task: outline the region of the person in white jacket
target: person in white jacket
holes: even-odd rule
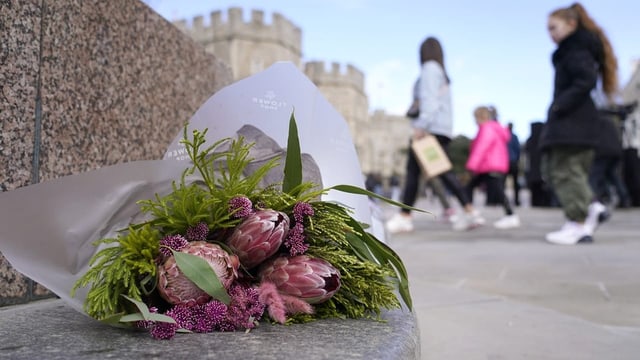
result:
[[[440,43],[435,37],[429,37],[422,42],[419,50],[421,69],[419,88],[419,101],[420,109],[419,116],[412,121],[413,133],[411,141],[420,139],[430,133],[435,136],[446,153],[453,134],[451,91],[450,93],[450,80],[446,72],[444,64],[444,54]],[[484,219],[474,209],[455,174],[451,170],[438,176],[445,185],[457,198],[464,210],[464,214],[458,217],[453,224],[453,230],[468,230],[484,223]],[[421,170],[416,158],[412,151],[409,150],[403,198],[403,203],[409,206],[414,206],[416,199]],[[391,233],[408,232],[414,229],[410,210],[402,209],[399,213],[394,215],[387,223],[387,230]]]

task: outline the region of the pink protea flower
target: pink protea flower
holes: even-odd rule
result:
[[[206,303],[211,297],[192,282],[179,270],[174,257],[169,257],[163,264],[158,266],[158,289],[161,296],[171,304],[181,304],[189,306],[193,306]],[[229,288],[238,275],[237,271],[239,264],[237,257],[229,254],[218,245],[209,243],[202,241],[195,241],[188,244],[181,252],[198,256],[206,260],[215,272],[225,288]]]
[[[321,303],[327,300],[337,292],[340,287],[340,275],[338,270],[325,260],[304,255],[289,257],[282,256],[272,259],[264,263],[257,274],[262,282],[268,281],[274,283],[278,291],[283,294],[297,297],[305,301],[310,304],[316,304]]]
[[[227,241],[228,246],[238,255],[241,264],[249,270],[276,253],[289,231],[289,227],[290,221],[288,216],[284,213],[269,209],[258,211],[246,217],[235,229]]]

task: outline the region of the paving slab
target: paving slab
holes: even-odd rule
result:
[[[515,208],[523,223],[519,229],[497,230],[490,225],[503,215],[501,208],[479,206],[488,224],[472,231],[453,232],[449,224],[432,215],[415,214],[415,232],[390,236],[386,241],[403,259],[409,273],[411,291],[421,332],[422,359],[638,359],[640,352],[640,209],[615,211],[610,220],[597,230],[594,244],[571,246],[550,245],[544,241],[544,234],[558,229],[563,223],[562,211],[556,208]],[[442,210],[434,203],[421,198],[417,205],[438,215]],[[390,216],[397,210],[382,206],[385,216]]]

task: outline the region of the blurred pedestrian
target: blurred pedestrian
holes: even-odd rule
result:
[[[513,200],[515,206],[521,206],[519,192],[520,194],[519,169],[519,164],[521,152],[521,145],[518,137],[513,130],[513,123],[509,122],[507,126],[509,131],[511,135],[508,145],[509,160],[509,164],[508,179],[510,176],[513,186]]]
[[[443,210],[441,217],[444,221],[451,221],[455,220],[455,210],[451,205],[444,185],[438,177],[431,177],[427,179],[427,184],[439,201]],[[413,99],[410,107],[406,114],[407,118],[412,119],[418,119],[420,112],[420,77],[414,82],[413,93]]]
[[[598,112],[590,94],[600,78],[603,90],[611,102],[612,97],[617,90],[617,66],[616,59],[608,39],[602,30],[589,15],[581,4],[576,3],[568,7],[557,9],[550,14],[548,20],[548,30],[552,40],[558,45],[552,56],[555,73],[553,100],[549,108],[548,117],[541,135],[540,146],[544,152],[543,169],[546,177],[550,182],[562,206],[567,221],[560,230],[546,234],[545,239],[550,243],[570,245],[593,241],[592,236],[606,209],[603,204],[596,202],[591,203],[593,196],[588,180],[588,173],[594,157],[594,151],[599,135]]]
[[[627,208],[631,205],[628,191],[621,177],[621,167],[623,151],[621,136],[617,120],[603,111],[601,118],[601,127],[599,139],[599,143],[596,149],[594,159],[589,176],[590,183],[596,199],[600,202],[611,207],[615,206],[611,191],[611,187],[615,188],[615,193],[618,200],[617,206],[623,208]]]
[[[434,135],[443,149],[447,153],[453,130],[450,80],[445,70],[443,49],[439,41],[433,37],[429,37],[422,42],[419,52],[421,69],[419,87],[419,116],[412,120],[413,133],[411,141],[420,139],[430,133]],[[464,214],[459,215],[453,225],[453,230],[467,230],[482,224],[484,220],[471,204],[454,172],[451,170],[438,176],[444,184],[456,197],[464,210]],[[415,155],[413,151],[409,151],[408,156],[406,177],[404,186],[403,203],[412,207],[416,200],[421,170]],[[389,232],[393,233],[410,231],[414,228],[410,210],[403,209],[395,215],[386,223]]]
[[[501,126],[498,121],[493,119],[491,108],[484,106],[480,106],[474,110],[474,117],[478,127],[478,132],[471,144],[469,157],[466,163],[466,168],[474,174],[466,187],[468,197],[472,199],[474,188],[479,185],[484,183],[488,189],[494,189],[497,202],[501,203],[505,212],[505,216],[494,223],[494,227],[501,229],[515,228],[520,226],[520,219],[513,211],[509,200],[504,192],[505,176],[509,169],[509,157],[507,145],[511,137],[509,129]]]

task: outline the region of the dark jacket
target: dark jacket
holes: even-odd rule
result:
[[[595,158],[601,158],[610,157],[621,158],[623,150],[621,136],[621,131],[618,126],[616,119],[609,115],[605,114],[600,114],[600,121],[601,125],[600,127],[599,142],[595,154]]]
[[[552,59],[555,70],[555,76],[553,100],[548,112],[548,117],[542,132],[540,142],[541,149],[545,150],[552,146],[563,145],[573,145],[589,147],[597,146],[599,129],[598,112],[590,95],[597,83],[599,70],[604,60],[604,52],[602,44],[595,34],[587,30],[580,28],[559,43],[557,50],[553,54]]]

